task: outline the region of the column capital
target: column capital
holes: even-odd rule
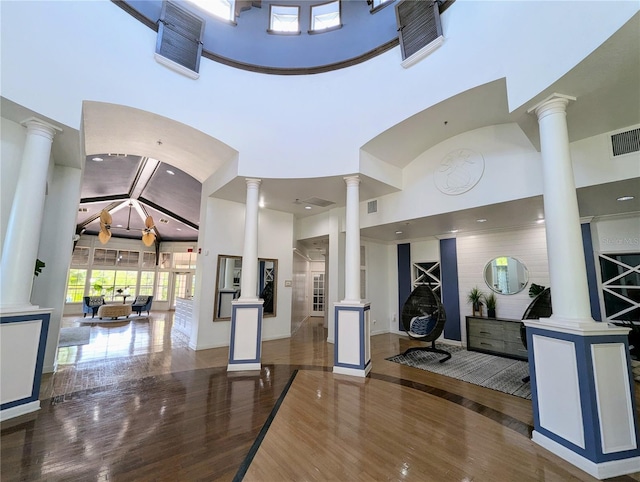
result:
[[[532,112],[536,114],[539,120],[547,115],[557,113],[566,113],[566,108],[570,101],[574,101],[577,99],[572,96],[562,94],[554,93],[528,110],[527,113],[531,114]]]
[[[351,176],[346,176],[342,179],[344,179],[346,184],[349,186],[359,185],[360,181],[359,177],[358,175],[355,175]]]
[[[251,178],[247,178],[245,179],[247,187],[259,187],[261,183],[261,179]]]
[[[32,133],[38,135],[49,138],[51,141],[57,132],[62,132],[62,129],[47,122],[42,120],[35,117],[31,117],[22,121],[20,124],[27,127],[28,133]]]

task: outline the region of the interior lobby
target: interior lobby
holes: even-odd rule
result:
[[[229,20],[212,16],[186,0],[172,3],[204,18],[195,71],[158,54],[167,25],[166,1],[101,1],[1,2],[0,169],[1,455],[2,480],[640,480],[637,383],[633,378],[629,329],[640,324],[640,20],[638,1],[425,2],[440,12],[437,39],[415,55],[405,55],[406,39],[398,39],[398,1],[218,1],[231,9]],[[468,293],[478,287],[498,301],[490,320],[519,322],[532,301],[532,286],[551,287],[554,314],[527,322],[526,344],[518,338],[506,356],[529,360],[531,398],[522,398],[387,360],[424,342],[407,336],[402,310],[411,293],[424,283],[435,289],[446,317],[437,342],[457,349],[474,345],[476,312]],[[110,321],[83,312],[83,297],[101,296],[116,315]],[[76,326],[90,327],[87,344],[60,346],[61,331]],[[154,295],[142,313],[129,309],[139,295]],[[34,261],[47,263],[34,277]]]

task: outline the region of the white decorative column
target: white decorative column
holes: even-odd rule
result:
[[[39,394],[47,337],[52,310],[32,305],[30,301],[43,217],[47,178],[53,138],[58,128],[36,118],[30,118],[21,123],[28,129],[21,162],[21,168],[11,209],[0,262],[0,421],[40,409]]]
[[[246,179],[247,190],[246,201],[244,245],[241,278],[241,291],[240,298],[232,302],[230,351],[229,358],[228,371],[261,370],[261,333],[263,313],[263,300],[258,299],[257,286],[258,262],[258,229],[259,189],[261,181],[257,179]]]
[[[566,108],[573,97],[554,94],[528,111],[535,113],[539,121],[544,190],[545,220],[553,315],[549,318],[526,322],[535,428],[532,440],[597,478],[602,479],[640,471],[640,455],[635,404],[628,343],[628,329],[595,322],[591,316],[586,267],[583,253],[581,228],[567,131]]]
[[[57,128],[41,120],[31,118],[21,122],[27,129],[27,134],[18,181],[10,213],[0,264],[0,311],[22,311],[37,308],[30,304],[31,291],[43,217],[47,178],[52,142]]]
[[[345,299],[335,305],[334,373],[365,377],[371,369],[370,331],[370,304],[362,302],[360,298],[360,235],[359,212],[359,176],[344,177],[347,186],[346,209],[345,280]]]

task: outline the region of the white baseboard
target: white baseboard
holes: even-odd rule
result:
[[[40,400],[19,405],[0,411],[0,421],[4,421],[13,418],[29,413],[36,411],[40,409]]]
[[[605,462],[600,463],[596,463],[582,456],[562,445],[534,430],[532,436],[532,440],[539,445],[572,464],[592,476],[600,480],[613,477],[634,473],[640,471],[640,457],[636,457]]]

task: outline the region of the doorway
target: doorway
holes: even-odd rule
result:
[[[324,317],[325,309],[325,271],[312,271],[312,294],[310,316],[315,317]]]
[[[173,289],[170,304],[170,309],[175,311],[176,303],[176,299],[179,298],[191,299],[193,295],[195,287],[195,275],[191,272],[173,272]]]

